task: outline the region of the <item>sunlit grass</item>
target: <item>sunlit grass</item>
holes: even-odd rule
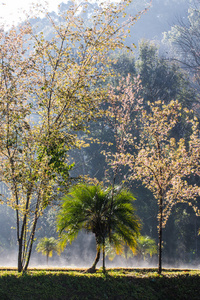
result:
[[[106,275],[113,276],[120,276],[143,277],[141,278],[148,277],[163,277],[186,276],[199,275],[200,277],[200,270],[196,269],[179,269],[177,268],[163,269],[162,273],[160,276],[157,272],[157,268],[107,268],[106,271]],[[93,274],[87,273],[87,269],[83,268],[60,268],[54,267],[42,268],[36,267],[38,268],[29,268],[27,272],[25,273],[26,275],[31,274],[33,274],[37,276],[37,274],[46,274],[46,275],[58,273],[74,275],[93,276],[95,277],[101,275],[105,275],[103,272],[102,268],[98,269],[97,269],[96,273]],[[17,272],[17,268],[5,267],[1,267],[0,270],[0,275],[2,276],[6,274],[20,274]],[[25,275],[22,272],[21,275]]]

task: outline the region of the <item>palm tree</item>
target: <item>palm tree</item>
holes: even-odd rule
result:
[[[136,246],[136,239],[139,232],[140,225],[138,219],[135,214],[135,210],[132,203],[135,199],[132,193],[122,188],[114,188],[110,187],[106,189],[99,185],[94,186],[85,184],[80,184],[72,187],[67,195],[63,199],[61,208],[58,217],[58,229],[60,233],[62,246],[64,248],[68,242],[72,242],[77,236],[79,231],[83,229],[87,232],[91,232],[95,235],[96,243],[96,251],[97,249],[96,257],[92,266],[88,271],[95,272],[97,264],[100,258],[100,252],[103,251],[103,268],[105,268],[105,239],[118,250],[122,248],[124,243],[126,243],[132,248]]]
[[[138,259],[142,259],[145,260],[146,256],[149,255],[151,257],[155,254],[157,253],[157,247],[154,239],[153,239],[148,236],[139,236],[138,240],[137,238],[137,243],[136,254],[138,257]]]
[[[140,235],[136,240],[137,243],[135,248],[130,249],[130,247],[126,244],[124,244],[124,247],[120,249],[120,253],[116,253],[116,249],[109,245],[107,245],[107,254],[109,259],[112,260],[116,257],[116,254],[120,254],[120,255],[126,259],[127,267],[128,265],[128,259],[137,256],[139,262],[142,258],[144,261],[147,257],[147,256],[151,257],[155,254],[157,253],[157,246],[155,240],[151,238],[148,236],[144,236]]]
[[[59,250],[57,242],[55,238],[53,237],[49,237],[51,238],[44,237],[43,239],[42,237],[38,243],[36,248],[37,252],[42,252],[43,255],[46,255],[47,261],[47,266],[48,264],[48,258],[51,257],[52,257],[53,251],[57,252],[57,254]]]

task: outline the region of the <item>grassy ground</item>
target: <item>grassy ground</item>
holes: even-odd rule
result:
[[[200,299],[200,270],[164,270],[162,275],[158,275],[155,269],[108,269],[105,275],[100,270],[95,274],[90,274],[84,273],[84,270],[30,270],[24,274],[19,274],[14,270],[0,270],[0,300],[29,300],[40,299],[44,300],[87,299],[95,300],[96,299],[130,300],[139,299],[154,300],[158,299],[165,300],[170,300],[174,299],[187,300]]]

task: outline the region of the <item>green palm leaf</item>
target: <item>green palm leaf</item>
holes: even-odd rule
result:
[[[97,256],[93,265],[93,268],[95,268],[99,258],[100,250],[103,246],[106,239],[119,253],[122,249],[124,244],[127,244],[133,250],[136,246],[136,240],[139,233],[140,225],[133,206],[133,202],[135,199],[132,193],[124,189],[118,187],[112,190],[112,187],[104,188],[100,185],[95,186],[84,184],[80,184],[72,187],[67,195],[62,200],[62,205],[57,219],[58,223],[58,231],[60,232],[61,240],[61,247],[64,248],[68,242],[72,242],[77,236],[81,228],[87,232],[91,232],[95,235],[97,248]]]

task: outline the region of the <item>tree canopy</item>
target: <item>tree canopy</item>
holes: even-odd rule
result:
[[[19,246],[18,259],[18,271],[26,270],[29,263],[36,228],[38,219],[47,205],[60,194],[68,189],[69,183],[69,171],[74,164],[69,162],[68,153],[69,149],[82,147],[83,143],[78,137],[76,132],[85,129],[89,121],[97,117],[99,113],[99,104],[106,93],[106,88],[99,85],[111,73],[108,69],[109,57],[110,52],[124,47],[124,41],[126,34],[125,30],[138,19],[138,15],[127,19],[123,12],[129,0],[116,5],[112,4],[100,7],[91,17],[88,23],[84,23],[84,15],[77,14],[81,7],[84,10],[86,4],[79,5],[72,1],[67,11],[61,14],[58,22],[47,13],[48,23],[52,31],[50,37],[46,38],[42,32],[36,33],[29,23],[17,28],[12,28],[7,32],[1,31],[0,36],[0,100],[0,114],[1,118],[0,127],[1,132],[0,141],[0,151],[1,179],[9,188],[11,195],[8,199],[8,203],[16,212],[17,241]],[[117,18],[124,16],[124,23],[120,25]]]
[[[36,248],[37,252],[41,252],[44,256],[45,254],[47,259],[47,263],[48,265],[48,261],[49,257],[52,257],[54,251],[58,253],[59,251],[58,244],[55,238],[54,237],[50,237],[50,238],[45,237],[41,239],[40,239],[38,243]]]
[[[158,203],[159,211],[158,210],[159,246],[159,273],[161,272],[162,254],[162,231],[174,205],[178,203],[186,203],[193,207],[196,213],[200,213],[195,201],[200,194],[200,187],[190,180],[190,177],[199,176],[199,157],[200,153],[198,121],[196,117],[191,115],[194,113],[186,108],[183,109],[180,103],[172,100],[169,104],[165,104],[164,101],[155,101],[155,103],[148,102],[148,107],[141,106],[137,108],[136,120],[133,124],[138,124],[139,138],[132,126],[131,119],[134,110],[129,105],[127,109],[127,102],[134,101],[134,96],[127,99],[127,94],[123,92],[120,98],[118,92],[110,98],[111,108],[114,100],[116,100],[115,113],[110,115],[115,125],[116,140],[123,140],[123,147],[119,147],[119,151],[110,156],[111,165],[114,170],[122,166],[129,166],[130,174],[126,176],[126,179],[141,181],[146,188],[151,191]],[[185,136],[179,137],[175,134],[176,128],[183,119],[189,125],[188,134]],[[123,91],[130,85],[124,82]]]
[[[73,186],[70,191],[63,199],[61,209],[58,215],[58,229],[61,235],[61,244],[64,248],[67,242],[72,242],[78,235],[79,231],[83,229],[87,232],[92,232],[95,236],[96,242],[97,254],[94,263],[89,271],[94,271],[99,260],[101,248],[104,251],[106,239],[118,252],[122,251],[125,243],[133,250],[136,246],[136,238],[139,232],[140,225],[132,203],[135,199],[132,193],[124,189],[110,187],[106,189],[99,185],[93,186],[85,184]]]

